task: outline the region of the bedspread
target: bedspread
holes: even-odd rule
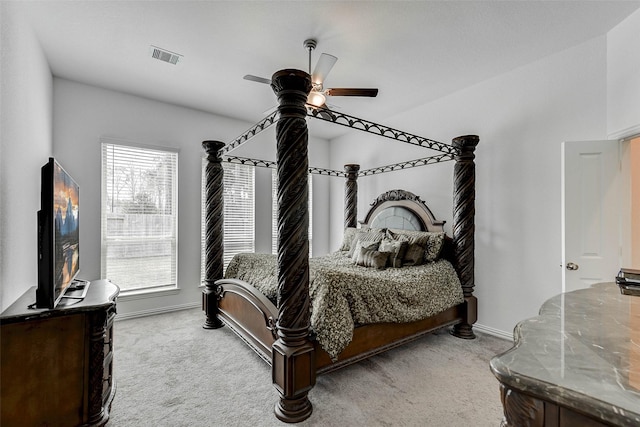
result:
[[[309,259],[310,272],[311,328],[318,342],[334,361],[351,340],[355,326],[374,323],[389,322],[402,323],[420,320],[446,310],[464,301],[460,282],[451,263],[442,259],[424,265],[380,270],[354,265],[346,252],[338,251],[325,256]],[[235,256],[226,270],[225,277],[243,280],[256,288],[275,304],[277,296],[277,256],[272,254],[261,254],[243,253]]]

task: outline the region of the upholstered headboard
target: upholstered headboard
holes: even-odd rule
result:
[[[410,192],[403,190],[392,190],[384,193],[379,196],[372,202],[371,207],[365,218],[362,222],[362,226],[373,228],[388,228],[421,231],[444,231],[443,228],[445,221],[440,221],[436,220],[432,212],[420,198],[420,197]]]
[[[380,195],[371,203],[371,207],[364,220],[360,222],[362,227],[398,229],[407,230],[438,232],[444,231],[445,221],[436,220],[433,214],[426,204],[416,195],[406,190],[390,190]],[[445,235],[444,245],[439,256],[453,262],[455,257],[452,238]]]

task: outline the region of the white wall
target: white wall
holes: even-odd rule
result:
[[[608,135],[616,137],[622,137],[640,133],[640,10],[637,10],[607,34],[607,125]]]
[[[541,303],[561,291],[561,230],[560,143],[569,140],[603,139],[606,135],[606,38],[601,37],[468,88],[389,120],[384,124],[448,143],[456,136],[474,134],[480,135],[480,143],[476,151],[476,292],[479,302],[479,324],[487,330],[508,336],[518,321],[536,315]],[[371,200],[380,193],[395,188],[404,188],[422,196],[437,217],[446,220],[449,233],[452,220],[452,186],[453,166],[451,162],[379,175],[360,179],[359,219],[363,217]],[[359,162],[366,168],[429,155],[428,149],[419,151],[399,143],[373,142],[358,135],[332,141],[332,165],[335,169],[348,162]],[[342,224],[342,193],[331,188],[331,247],[338,246],[341,237],[338,224]],[[389,146],[381,153],[367,148],[374,144]]]
[[[0,87],[0,306],[2,311],[31,287],[37,285],[37,212],[40,208],[40,169],[47,161],[52,152],[52,77],[44,55],[30,27],[26,25],[12,2],[0,3],[0,43],[1,49],[0,74],[1,78]]]
[[[200,258],[201,160],[203,152],[200,142],[210,139],[230,141],[248,129],[252,124],[229,119],[203,112],[55,78],[53,83],[54,115],[54,140],[53,149],[54,155],[79,184],[81,189],[81,277],[91,279],[100,277],[100,212],[101,198],[100,179],[101,173],[99,137],[108,136],[135,142],[179,149],[178,206],[179,215],[178,236],[178,284],[181,291],[176,295],[131,300],[119,298],[119,313],[123,314],[152,312],[197,304],[200,300]],[[258,215],[268,215],[268,223],[258,218],[256,237],[258,249],[267,245],[270,251],[271,228],[270,170],[258,170]],[[233,153],[240,156],[264,158],[270,154],[268,135],[263,135],[264,142],[252,140]],[[320,157],[328,158],[326,142],[318,141],[309,151]],[[320,238],[318,251],[326,251]],[[320,208],[327,203],[319,203]]]

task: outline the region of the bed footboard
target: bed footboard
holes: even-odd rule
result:
[[[243,281],[235,279],[222,279],[215,282],[219,292],[218,301],[218,318],[253,348],[261,358],[271,365],[272,361],[272,345],[277,340],[276,325],[278,317],[278,310],[268,299],[251,285]]]
[[[317,342],[313,341],[316,353],[316,361],[315,368],[318,374],[327,373],[416,339],[435,330],[449,326],[467,323],[471,324],[475,322],[477,303],[475,297],[465,298],[465,302],[424,320],[399,325],[390,323],[361,326],[355,329],[352,343],[340,354],[338,362],[333,362]],[[219,290],[218,305],[218,319],[231,329],[242,339],[268,364],[272,366],[272,346],[277,339],[276,324],[278,312],[272,302],[248,283],[238,279],[223,279],[215,282]]]
[[[338,361],[332,362],[327,352],[323,350],[317,342],[313,343],[316,347],[316,368],[318,375],[333,371],[412,341],[437,330],[464,322],[466,318],[466,303],[462,303],[435,315],[422,320],[402,324],[390,323],[382,323],[359,326],[355,329],[352,341],[339,356]]]

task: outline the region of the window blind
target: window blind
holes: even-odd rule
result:
[[[224,173],[223,184],[224,188],[223,192],[224,206],[223,210],[224,220],[224,233],[223,242],[224,252],[223,259],[225,272],[229,263],[235,254],[243,252],[255,252],[255,167],[247,165],[226,163],[223,164]],[[206,181],[205,171],[207,159],[203,159],[202,170],[202,207],[201,216],[202,220],[201,231],[201,281],[204,281],[205,253],[205,225],[204,221],[206,216],[205,208],[206,194],[205,195]]]
[[[255,252],[255,167],[247,165],[224,163],[224,264],[225,268],[236,253],[245,252]]]
[[[277,216],[278,212],[277,197],[277,189],[278,185],[277,170],[273,168],[272,173],[272,253],[276,255],[277,251],[278,225]],[[312,257],[312,222],[313,217],[312,212],[313,212],[312,205],[313,198],[312,191],[313,186],[312,183],[312,174],[308,173],[308,204],[309,226],[308,234],[309,244],[309,257]]]
[[[101,276],[114,282],[124,291],[161,287],[177,287],[177,152],[162,149],[102,142],[102,155]]]

